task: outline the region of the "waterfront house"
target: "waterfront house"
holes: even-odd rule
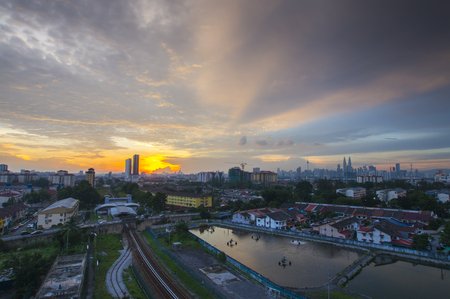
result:
[[[360,220],[355,217],[351,216],[349,217],[341,218],[337,218],[327,223],[321,223],[318,227],[319,234],[331,237],[346,239],[351,239],[354,235],[356,231],[360,228]]]
[[[282,211],[277,211],[279,212],[274,212],[263,215],[265,216],[260,216],[256,218],[256,225],[259,226],[268,228],[281,229],[286,229],[287,223],[291,216]]]

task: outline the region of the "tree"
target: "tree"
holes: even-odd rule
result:
[[[443,243],[445,247],[450,247],[450,222],[448,221],[446,222],[445,223],[444,229],[441,233],[440,236],[441,243]]]
[[[15,200],[15,199],[14,197],[10,197],[6,202],[2,203],[2,206],[5,207],[9,206],[10,205],[14,204]]]
[[[71,197],[80,200],[80,208],[84,208],[89,206],[96,205],[101,203],[101,199],[100,195],[95,188],[90,185],[88,181],[84,180],[82,180],[77,186],[73,188],[73,193]]]
[[[303,201],[308,202],[311,200],[312,196],[311,194],[313,190],[312,185],[307,181],[302,181],[297,184],[295,191],[301,198]]]
[[[16,255],[12,255],[10,259],[5,262],[5,266],[8,268],[12,268],[15,278],[14,284],[16,292],[14,298],[23,298],[23,296],[30,288],[35,289],[40,286],[41,282],[43,276],[45,276],[53,262],[55,256],[50,256],[46,258],[39,252],[36,252],[32,254],[27,253],[20,256]]]
[[[428,236],[427,234],[424,234],[420,235],[415,235],[413,238],[413,242],[411,246],[412,249],[419,250],[426,250],[428,245],[429,245]]]
[[[39,178],[39,179],[33,182],[33,186],[34,186],[46,189],[49,187],[49,183],[48,179],[44,178]]]
[[[209,210],[202,205],[201,204],[198,208],[199,214],[200,212],[200,217],[203,219],[209,219],[211,218],[211,214],[210,214]]]
[[[186,238],[189,234],[189,232],[188,234],[189,228],[185,221],[179,221],[175,226],[176,231],[179,236],[181,239]]]
[[[160,192],[158,192],[153,196],[152,201],[152,205],[154,210],[158,212],[165,210],[165,206],[167,201],[167,194]]]

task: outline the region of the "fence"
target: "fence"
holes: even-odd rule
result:
[[[134,264],[131,264],[131,266],[133,273],[136,278],[138,283],[145,294],[147,298],[151,299],[155,299],[155,298],[142,277],[139,272],[136,268]]]
[[[272,234],[296,237],[307,239],[317,240],[321,240],[333,243],[337,243],[346,245],[370,248],[381,250],[407,254],[430,258],[445,261],[450,261],[450,255],[440,254],[417,250],[410,249],[406,248],[396,247],[378,244],[374,244],[362,242],[356,240],[352,240],[329,237],[321,235],[316,235],[308,234],[298,231],[290,231],[268,228],[261,227],[253,225],[232,223],[228,221],[213,220],[209,220],[209,222],[216,223],[220,223],[221,225],[228,226],[235,228],[244,228],[255,231]],[[190,221],[193,222],[201,222],[199,221]]]
[[[226,299],[226,297],[207,281],[203,278],[193,271],[177,258],[169,251],[165,248],[157,241],[156,236],[151,228],[147,228],[147,231],[153,240],[160,250],[165,254],[179,267],[184,271],[191,277],[200,285],[204,288],[214,297],[220,299]]]
[[[276,290],[276,294],[283,296],[283,298],[287,298],[304,299],[304,297],[289,291],[280,286],[275,284],[269,280],[253,270],[230,257],[226,254],[226,260],[231,264],[247,274],[270,290]],[[205,241],[190,233],[191,236],[199,241],[199,243],[206,247],[208,249],[217,254],[222,251],[217,249]]]

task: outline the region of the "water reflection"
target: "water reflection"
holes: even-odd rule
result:
[[[190,231],[215,247],[274,282],[281,285],[293,287],[308,287],[321,285],[327,283],[328,273],[329,269],[332,277],[337,273],[341,271],[355,260],[361,256],[360,253],[352,251],[334,245],[305,241],[303,240],[297,245],[290,242],[295,239],[270,235],[258,234],[259,239],[255,238],[256,234],[237,230],[233,230],[216,227],[214,231],[207,233],[207,230],[198,228]],[[291,266],[285,266],[279,265],[284,256],[286,260],[291,261]],[[227,245],[232,238],[238,245],[231,246]]]
[[[348,289],[376,298],[447,298],[450,287],[450,271],[448,270],[400,261],[392,258],[380,256],[372,264],[364,268],[364,270],[348,284]]]

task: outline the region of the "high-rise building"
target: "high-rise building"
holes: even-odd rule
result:
[[[348,163],[348,170],[346,171],[350,172],[353,172],[353,170],[351,162],[351,158],[349,156]]]
[[[396,168],[396,172],[399,173],[400,173],[400,163],[396,163],[396,167],[394,168]]]
[[[0,164],[0,175],[3,171],[7,171],[8,169],[8,165],[4,164]]]
[[[131,174],[131,168],[132,164],[131,163],[131,159],[129,158],[130,159],[126,159],[125,164],[125,178],[129,178]]]
[[[296,171],[297,173],[296,172],[297,177],[301,177],[301,167],[298,167]]]
[[[343,163],[343,170],[345,174],[347,171],[347,166],[346,159],[344,156]]]
[[[86,178],[86,180],[90,183],[92,187],[95,187],[95,170],[93,168],[89,168],[88,171],[85,172]]]
[[[138,156],[137,154],[133,156],[133,175],[139,175],[139,154]]]

